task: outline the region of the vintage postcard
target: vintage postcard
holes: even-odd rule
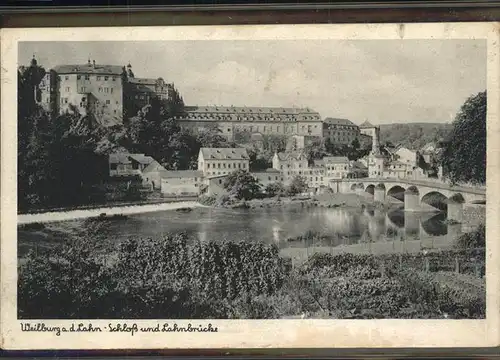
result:
[[[499,345],[500,192],[499,145],[499,25],[492,23],[422,24],[10,29],[1,32],[1,341],[5,349],[230,348],[474,347]]]

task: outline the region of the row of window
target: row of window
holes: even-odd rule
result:
[[[115,76],[96,76],[96,80],[98,81],[102,81],[101,80],[107,81],[111,78],[112,81],[116,81],[117,77]],[[83,76],[85,80],[91,80],[91,76],[87,74],[88,75],[77,75],[77,80],[80,80],[82,77]],[[69,75],[65,75],[64,78],[66,81],[70,79],[70,77]],[[60,80],[63,78],[60,76],[58,76],[58,80]]]
[[[233,163],[232,166],[233,169],[246,169],[246,163]],[[231,169],[231,163],[223,163],[222,166],[222,168],[226,168],[226,164],[227,166],[227,168]],[[213,165],[212,168],[216,168],[220,169],[221,167],[221,163],[217,163],[217,167],[215,166],[216,164],[211,164]],[[210,163],[207,163],[207,169],[210,169]]]

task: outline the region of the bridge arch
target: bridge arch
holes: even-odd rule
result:
[[[354,183],[350,186],[351,191],[355,191],[357,187],[357,185],[358,184]]]
[[[394,198],[402,202],[404,201],[404,196],[405,188],[399,185],[395,185],[391,187],[390,187],[387,192],[387,196],[390,197]]]
[[[371,184],[370,184],[366,187],[365,192],[373,196],[375,191],[375,185]]]
[[[448,203],[448,199],[445,195],[438,191],[430,191],[421,197],[420,201],[421,205],[425,204],[435,209],[440,211],[447,212],[448,206],[447,201]]]

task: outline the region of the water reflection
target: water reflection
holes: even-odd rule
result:
[[[361,209],[323,208],[289,210],[285,209],[235,210],[225,209],[207,209],[199,208],[189,213],[167,212],[158,212],[131,216],[130,220],[110,224],[109,236],[119,241],[131,236],[156,237],[169,233],[184,232],[193,239],[204,241],[225,239],[247,241],[264,241],[277,244],[280,248],[318,246],[361,245],[372,246],[365,244],[392,242],[402,243],[414,240],[420,240],[445,236],[454,238],[461,233],[461,227],[456,225],[446,225],[446,214],[424,214],[404,212],[400,208],[389,212],[379,209]]]

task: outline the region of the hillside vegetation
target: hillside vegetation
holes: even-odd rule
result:
[[[397,123],[395,124],[386,124],[380,125],[380,140],[382,144],[389,142],[395,145],[399,144],[410,149],[419,150],[428,143],[436,141],[447,136],[453,128],[453,125],[449,123],[409,123],[403,124]]]

